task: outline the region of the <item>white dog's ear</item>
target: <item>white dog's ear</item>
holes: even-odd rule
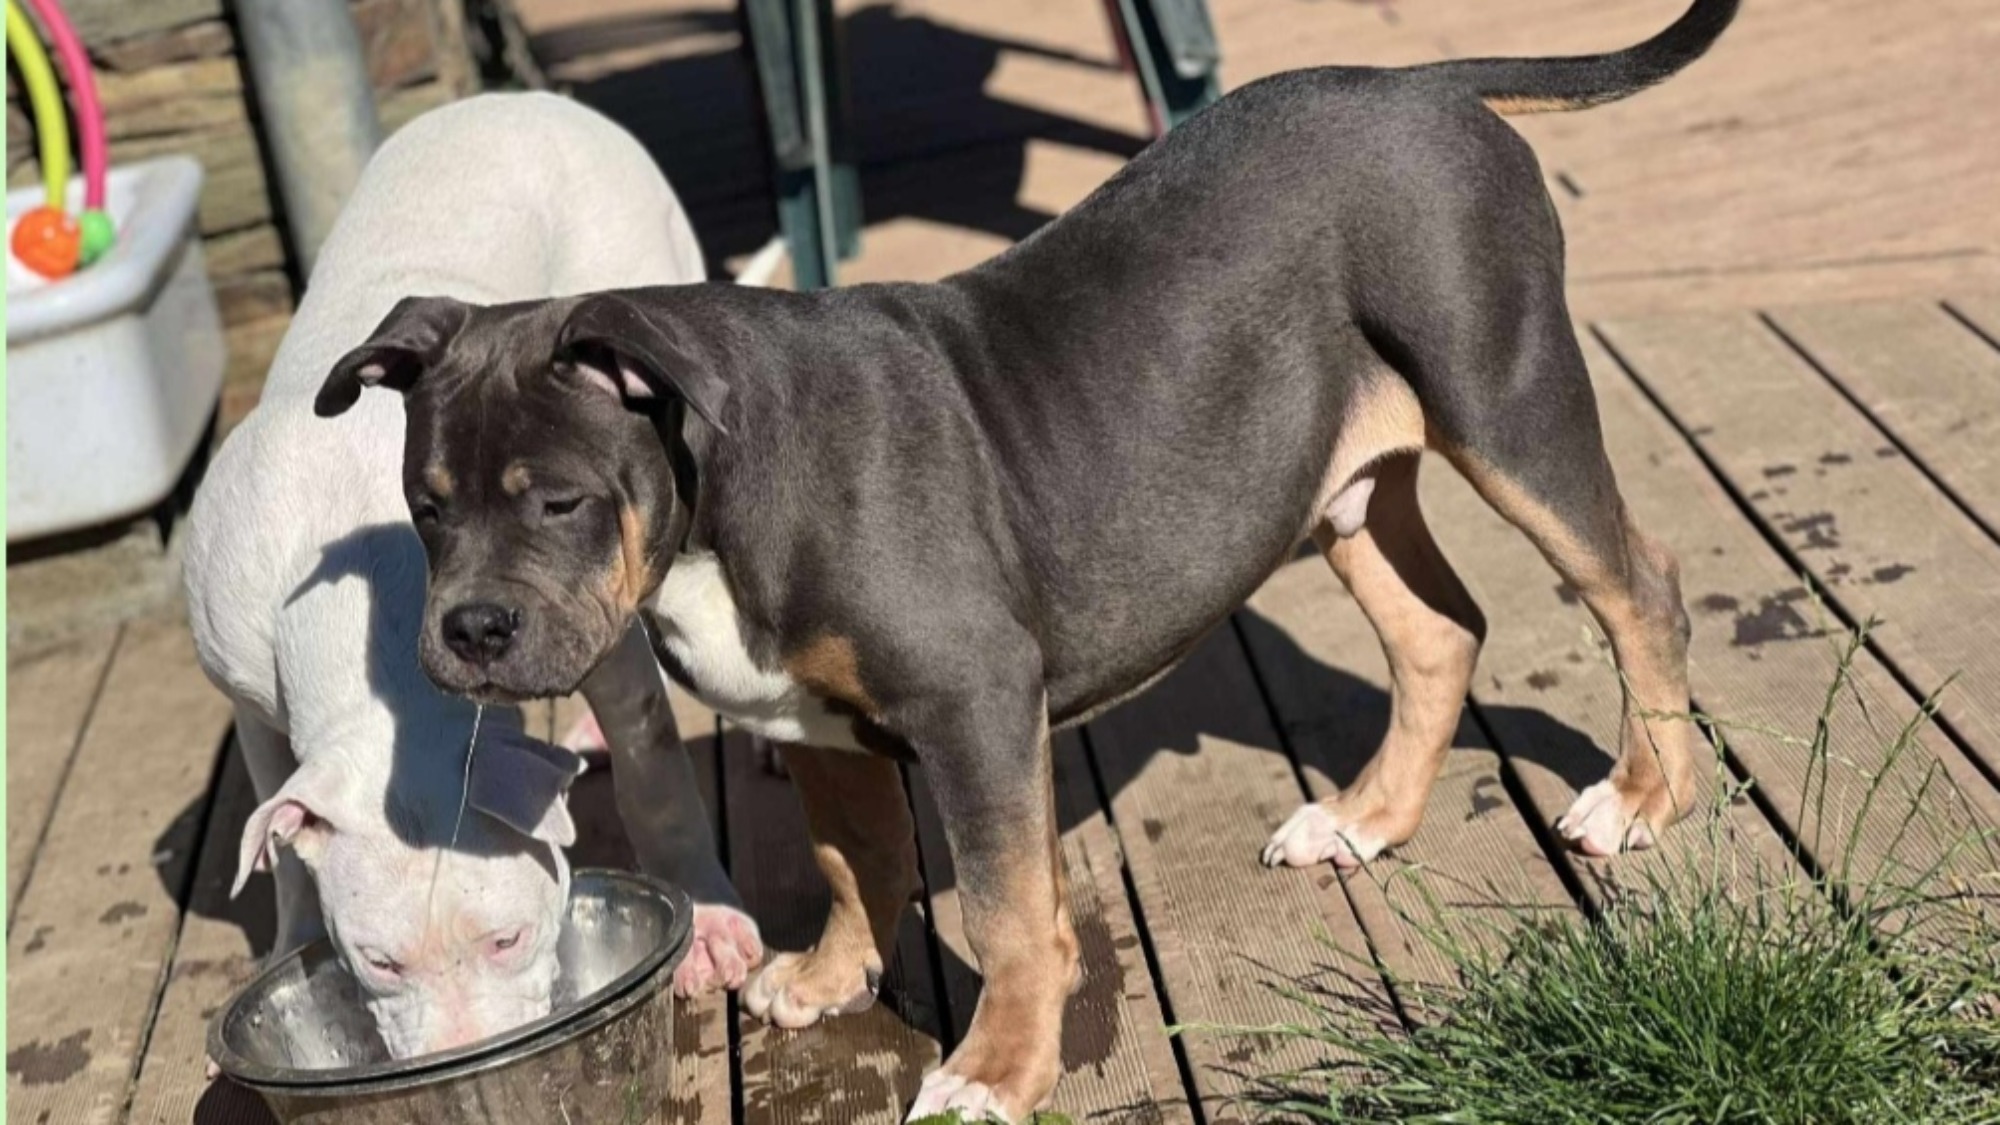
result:
[[[239,847],[239,866],[230,894],[233,899],[242,891],[252,873],[269,869],[276,861],[278,848],[290,847],[309,864],[315,862],[334,826],[327,814],[335,802],[334,787],[323,772],[301,769],[280,789],[279,793],[253,811],[246,823]]]
[[[583,773],[586,765],[580,755],[515,731],[503,731],[489,743],[478,746],[472,765],[468,801],[471,807],[532,838],[561,848],[575,844],[576,828],[567,806],[567,795],[575,779]]]
[[[467,319],[470,306],[446,297],[408,297],[399,301],[366,342],[351,351],[336,363],[315,399],[314,410],[320,418],[336,417],[352,407],[365,387],[383,386],[402,393],[409,390],[423,371],[439,362]]]

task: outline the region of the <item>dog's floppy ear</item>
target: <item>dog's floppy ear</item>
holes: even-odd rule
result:
[[[322,418],[337,417],[355,404],[363,388],[381,385],[400,392],[407,391],[425,369],[437,363],[466,320],[468,305],[446,297],[409,297],[399,301],[366,342],[351,351],[335,365],[315,400],[315,413]]]
[[[576,304],[557,336],[556,355],[580,368],[591,382],[617,390],[629,399],[643,401],[668,393],[676,394],[710,425],[725,435],[729,432],[721,419],[729,388],[707,366],[689,357],[655,318],[648,316],[631,296],[614,292],[586,296]]]
[[[575,844],[576,830],[566,802],[573,781],[587,769],[582,756],[513,730],[502,730],[490,742],[479,744],[472,761],[467,798],[471,807],[532,838],[563,848]]]
[[[239,866],[229,895],[233,900],[243,889],[253,872],[268,870],[275,864],[278,850],[289,846],[311,867],[315,863],[342,816],[346,791],[338,774],[326,768],[300,767],[273,797],[254,810],[245,825],[239,847]]]

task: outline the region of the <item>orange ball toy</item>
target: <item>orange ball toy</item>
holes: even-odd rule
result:
[[[15,257],[40,276],[51,279],[66,277],[76,270],[81,252],[81,232],[77,219],[63,211],[42,205],[24,214],[14,229],[11,240],[11,250]]]

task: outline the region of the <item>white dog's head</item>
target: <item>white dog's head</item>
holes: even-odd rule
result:
[[[279,847],[291,848],[315,879],[326,927],[337,952],[360,985],[389,1051],[398,1059],[448,1050],[510,1029],[548,1014],[557,973],[557,940],[568,897],[569,869],[561,848],[574,843],[575,829],[566,804],[569,787],[584,767],[581,757],[496,724],[480,734],[456,848],[450,844],[458,814],[457,785],[451,794],[362,793],[352,775],[323,757],[303,765],[276,795],[253,813],[244,829],[236,887],[239,891],[252,871],[269,867]]]

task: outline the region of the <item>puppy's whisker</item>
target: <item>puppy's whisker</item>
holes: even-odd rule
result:
[[[459,841],[466,810],[469,800],[469,780],[479,732],[483,718],[484,703],[475,703],[475,717],[464,761],[461,783],[461,795],[452,833],[448,847],[440,851],[434,864],[433,874],[427,896],[425,916],[425,940],[429,938],[429,928],[435,916],[434,903],[436,890],[445,856],[455,850]]]

